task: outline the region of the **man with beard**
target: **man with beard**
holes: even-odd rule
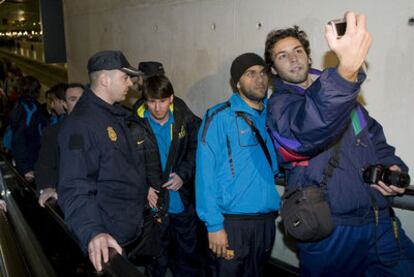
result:
[[[381,125],[373,119],[357,100],[361,85],[365,79],[365,74],[361,68],[371,44],[371,37],[365,26],[365,17],[351,12],[346,15],[347,26],[346,33],[340,39],[335,35],[331,25],[326,26],[325,35],[329,46],[339,59],[339,67],[326,69],[322,72],[311,68],[310,49],[306,34],[297,27],[272,31],[266,39],[265,59],[275,77],[274,86],[275,91],[269,100],[268,113],[268,124],[278,152],[281,164],[288,172],[288,187],[289,191],[310,186],[319,186],[325,190],[335,228],[332,233],[323,239],[298,243],[300,261],[301,275],[308,276],[410,276],[414,268],[414,246],[404,233],[391,208],[392,196],[404,193],[405,189],[382,182],[371,184],[364,182],[363,169],[370,165],[381,164],[390,170],[407,172],[408,168],[400,158],[396,156],[394,147],[387,144]]]
[[[278,170],[275,152],[269,135],[265,127],[268,81],[266,65],[263,59],[254,53],[246,53],[236,57],[231,66],[231,78],[232,84],[236,91],[227,102],[216,105],[207,111],[200,128],[198,146],[196,158],[196,199],[197,213],[208,229],[208,238],[211,257],[210,269],[213,276],[262,276],[264,267],[270,257],[275,235],[275,216],[279,206],[280,199],[275,186],[274,177]]]

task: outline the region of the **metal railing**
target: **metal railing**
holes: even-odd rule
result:
[[[13,226],[24,255],[30,274],[22,275],[8,275],[11,276],[39,276],[43,277],[54,276],[62,276],[61,272],[54,269],[44,252],[41,244],[22,214],[13,196],[13,191],[19,195],[26,194],[32,198],[25,196],[25,201],[31,201],[39,211],[47,211],[48,216],[47,220],[55,223],[64,235],[65,245],[70,245],[71,248],[76,248],[75,252],[75,256],[82,256],[83,261],[88,264],[84,268],[86,277],[94,274],[92,266],[87,257],[84,256],[77,245],[73,236],[64,223],[63,214],[56,204],[56,201],[48,201],[44,209],[37,205],[37,200],[36,191],[4,158],[0,156],[0,188],[6,195],[5,200],[8,206],[8,213],[13,222]],[[124,257],[112,251],[109,262],[103,265],[103,276],[121,277],[136,276],[144,276],[137,268]],[[78,275],[83,277],[83,274]],[[0,264],[4,269],[5,267]]]
[[[23,216],[12,195],[7,183],[11,175],[3,176],[3,169],[6,164],[3,160],[0,163],[0,187],[3,197],[7,204],[8,215],[18,242],[29,268],[31,274],[28,276],[49,277],[58,276],[53,269],[43,251],[41,246],[29,225]]]
[[[29,276],[29,270],[27,266],[19,245],[16,241],[14,234],[13,228],[11,225],[5,212],[0,211],[0,268],[1,276],[7,277],[20,276]]]

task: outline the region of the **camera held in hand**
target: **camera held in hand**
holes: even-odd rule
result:
[[[334,34],[335,34],[337,38],[338,38],[342,37],[345,33],[347,28],[347,23],[345,19],[336,19],[328,22],[328,24],[332,25],[333,27]]]
[[[379,180],[389,186],[391,185],[402,188],[407,188],[410,184],[410,176],[406,173],[391,170],[379,164],[380,165],[372,165],[365,168],[363,172],[363,178],[366,183],[371,184],[378,184]]]

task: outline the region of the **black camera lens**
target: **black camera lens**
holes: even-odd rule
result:
[[[383,175],[383,182],[388,185],[392,185],[403,188],[409,186],[410,182],[410,176],[406,173],[399,172],[395,171],[392,171],[388,169],[385,169]]]
[[[365,168],[363,172],[363,177],[364,181],[368,184],[377,184],[380,180],[387,185],[391,185],[403,188],[410,186],[410,176],[406,173],[396,171],[392,171],[386,168],[382,165],[372,165]]]

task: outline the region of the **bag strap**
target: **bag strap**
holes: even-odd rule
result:
[[[329,160],[327,165],[323,172],[323,178],[321,182],[320,183],[321,188],[326,189],[327,185],[329,181],[333,175],[334,170],[338,167],[339,163],[339,158],[342,140],[342,136],[335,144],[333,149],[333,153],[330,159]]]
[[[253,121],[244,113],[239,111],[240,112],[236,112],[237,115],[243,118],[245,122],[249,125],[252,130],[252,131],[260,145],[263,151],[270,166],[271,169],[272,167],[272,162],[270,154],[268,149],[259,131],[255,126]]]

